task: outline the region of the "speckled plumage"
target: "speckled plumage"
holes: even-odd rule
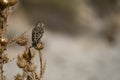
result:
[[[36,47],[38,43],[39,43],[41,38],[42,38],[44,31],[44,24],[42,23],[37,23],[35,27],[33,28],[32,33],[32,46],[35,47]]]

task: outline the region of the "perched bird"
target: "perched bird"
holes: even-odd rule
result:
[[[40,41],[43,35],[44,31],[44,24],[42,23],[37,23],[35,27],[33,28],[32,33],[32,47],[36,47],[37,45]]]

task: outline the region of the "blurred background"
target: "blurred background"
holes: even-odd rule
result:
[[[46,61],[47,63],[46,70],[44,78],[44,80],[120,80],[120,26],[120,0],[19,0],[19,3],[15,6],[11,15],[9,18],[9,24],[8,31],[9,35],[18,35],[24,32],[24,31],[28,31],[28,35],[32,35],[31,34],[31,30],[35,25],[38,22],[43,22],[45,25],[45,33],[42,39],[44,43],[44,47],[43,54],[45,54]],[[24,48],[20,49],[20,47],[13,46],[8,49],[9,53],[11,52],[10,57],[14,57],[18,54],[23,52]],[[7,64],[6,69],[8,69],[5,73],[7,73],[6,75],[10,76],[10,80],[12,79],[10,75],[15,74],[17,70],[19,73],[17,66],[14,66],[15,67],[13,71],[15,72],[11,73],[9,69],[10,67],[11,69],[14,65]],[[38,63],[37,59],[35,63]],[[13,61],[12,64],[14,64]]]

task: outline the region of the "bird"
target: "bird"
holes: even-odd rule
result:
[[[43,35],[44,31],[44,24],[39,22],[39,24],[38,22],[32,30],[32,47],[36,47],[38,43],[39,43]]]

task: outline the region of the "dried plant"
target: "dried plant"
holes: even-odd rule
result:
[[[25,50],[24,53],[18,55],[17,59],[17,63],[18,67],[22,69],[23,71],[23,73],[21,75],[19,74],[16,75],[15,80],[24,80],[26,78],[28,80],[42,80],[43,75],[45,70],[45,61],[42,60],[44,60],[42,56],[41,51],[43,49],[43,45],[41,41],[41,37],[43,36],[44,31],[43,26],[45,26],[41,23],[38,23],[35,27],[34,29],[33,27],[32,34],[32,45],[28,47],[27,44],[28,41],[27,37],[26,37],[23,35],[17,38],[17,40],[15,40],[17,44],[19,44],[21,46],[25,46]],[[35,52],[34,49],[38,51],[39,52],[40,64],[40,74],[39,76],[36,70],[36,67],[34,63],[34,60],[33,60],[35,56]]]
[[[17,0],[0,0],[0,80],[7,80],[7,78],[4,74],[3,72],[4,72],[3,70],[4,64],[8,63],[10,61],[8,56],[4,52],[6,49],[7,51],[7,46],[12,43],[16,43],[20,46],[24,46],[25,47],[25,51],[21,54],[18,54],[17,59],[17,64],[19,68],[23,70],[23,73],[22,74],[18,73],[15,77],[15,80],[42,80],[45,69],[45,62],[42,56],[41,50],[43,49],[43,43],[41,41],[42,35],[43,37],[44,29],[44,25],[43,23],[39,23],[33,28],[32,33],[32,42],[31,46],[29,46],[27,45],[28,41],[28,39],[26,35],[26,32],[24,33],[20,36],[16,38],[12,39],[8,39],[5,35],[6,35],[7,27],[8,26],[7,23],[9,13],[13,5],[14,6],[17,2]],[[34,50],[37,50],[39,54],[40,62],[40,73],[38,74],[36,70],[37,66],[34,63],[35,54],[36,54]]]

